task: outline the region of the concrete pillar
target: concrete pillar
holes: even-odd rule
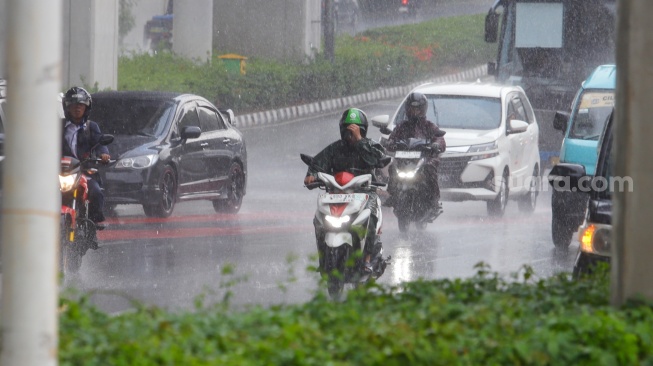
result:
[[[213,0],[175,0],[174,6],[173,31],[173,52],[184,57],[202,62],[210,61],[212,56],[213,5]]]
[[[653,10],[653,0],[619,0],[618,6],[616,63],[617,67],[615,165],[615,175],[619,177],[632,177],[633,185],[633,192],[613,192],[613,223],[612,294],[613,304],[620,305],[630,298],[640,294],[653,301],[653,267],[650,262],[653,257],[653,227],[650,222],[653,212],[653,202],[651,198],[651,189],[653,185],[653,145],[651,141],[653,134],[653,124],[651,120],[653,113],[653,70],[649,61],[653,58],[653,23],[649,20]]]
[[[118,55],[119,51],[118,47],[119,35],[118,28],[119,0],[64,0],[64,48],[63,85],[65,89],[73,85],[94,87],[96,82],[99,89],[110,88],[117,89]]]
[[[304,61],[307,57],[311,58],[320,47],[321,39],[321,0],[214,0],[214,13],[213,44],[215,49],[222,53],[235,53],[250,57],[255,56],[276,59],[282,61]]]
[[[0,50],[3,50],[3,52],[0,52],[0,79],[6,79],[6,61],[5,56],[6,52],[4,52],[6,43],[7,19],[6,4],[8,0],[0,0]]]
[[[9,80],[7,90],[7,123],[5,127],[2,217],[2,280],[0,365],[9,366],[56,366],[58,350],[57,313],[58,294],[56,261],[59,241],[60,194],[57,182],[60,164],[61,140],[61,124],[56,112],[61,108],[56,96],[60,89],[62,9],[60,0],[12,0],[6,3],[6,48],[0,50],[5,57]]]

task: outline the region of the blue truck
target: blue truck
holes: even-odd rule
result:
[[[555,115],[553,122],[554,128],[563,132],[564,136],[560,153],[559,162],[565,164],[574,164],[582,166],[586,175],[593,176],[595,172],[598,155],[599,140],[614,107],[616,78],[616,66],[611,64],[598,66],[582,84],[575,97],[571,112],[563,111],[558,111]],[[583,221],[589,195],[585,192],[566,190],[554,189],[552,193],[552,236],[553,242],[556,247],[566,248],[570,244],[571,238]]]

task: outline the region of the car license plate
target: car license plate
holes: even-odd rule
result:
[[[320,197],[322,203],[346,203],[353,202],[355,199],[356,194],[321,194]]]
[[[414,159],[420,158],[421,156],[421,152],[419,151],[396,151],[395,154],[395,158]]]

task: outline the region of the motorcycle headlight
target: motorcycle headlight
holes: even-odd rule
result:
[[[350,221],[350,217],[351,216],[347,215],[341,217],[337,217],[329,215],[326,215],[325,218],[328,223],[333,227],[336,228],[340,228],[345,223],[349,222]]]
[[[123,158],[117,161],[115,167],[117,169],[142,169],[147,168],[153,166],[156,162],[158,158],[158,154],[152,154],[150,155],[144,155],[136,157]]]
[[[413,179],[416,173],[415,171],[409,171],[403,172],[405,171],[401,171],[397,173],[399,177],[399,178],[406,179]]]
[[[491,143],[472,145],[468,151],[468,153],[483,153],[476,155],[472,156],[471,160],[479,160],[486,159],[498,156],[499,152],[498,151],[498,140]]]
[[[70,175],[59,175],[60,189],[61,192],[65,192],[70,191],[73,187],[77,177],[77,174],[72,174]]]

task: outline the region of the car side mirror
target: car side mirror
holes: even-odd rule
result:
[[[526,132],[528,128],[529,124],[527,122],[520,120],[512,120],[507,123],[509,123],[509,127],[508,134],[513,134]]]
[[[235,116],[234,113],[232,109],[219,109],[219,110],[222,114],[226,116],[228,123],[235,126],[236,124]]]
[[[389,115],[380,115],[376,116],[371,119],[373,126],[380,128],[387,127],[389,123]]]
[[[488,62],[487,65],[487,74],[491,76],[497,76],[497,72],[496,63],[494,62]]]
[[[554,129],[562,131],[563,133],[567,130],[567,126],[570,115],[569,113],[560,111],[557,111],[554,116],[553,123],[553,125]]]
[[[486,16],[485,21],[485,32],[484,36],[485,42],[490,43],[495,43],[497,40],[499,20],[499,14],[494,11],[495,10],[490,10]]]
[[[583,181],[592,179],[587,175],[584,166],[579,164],[559,163],[553,167],[548,176],[549,184],[557,191],[568,191],[566,192],[584,191],[582,184]]]
[[[197,138],[201,135],[201,131],[200,127],[196,126],[186,126],[182,128],[181,133],[181,140]]]

